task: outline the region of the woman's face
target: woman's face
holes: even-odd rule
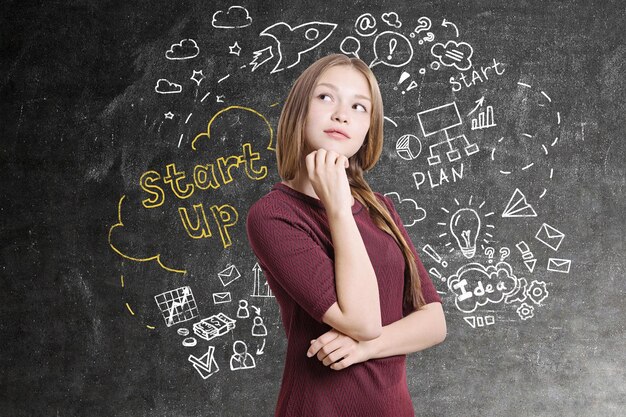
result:
[[[310,99],[308,112],[305,124],[305,140],[308,152],[322,148],[332,150],[349,158],[358,152],[364,141],[370,126],[371,114],[371,95],[367,79],[361,72],[346,65],[338,65],[325,70],[320,76]],[[333,132],[335,129],[344,133]]]

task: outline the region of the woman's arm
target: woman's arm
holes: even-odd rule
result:
[[[434,302],[426,305],[421,308],[409,314],[400,320],[383,327],[381,335],[378,338],[365,342],[368,359],[381,358],[396,355],[406,354],[423,350],[445,341],[447,330],[445,318],[442,306],[440,302]]]
[[[353,364],[372,359],[411,353],[426,349],[440,343],[445,340],[447,329],[441,302],[433,302],[382,328],[381,335],[373,340],[363,341],[357,341],[347,335],[341,333],[334,329],[313,340],[306,355],[310,357],[314,355],[327,366],[335,370],[343,369]]]
[[[375,273],[351,210],[327,213],[331,232],[335,256],[335,282],[338,301],[331,306],[322,318],[323,322],[356,340],[363,341],[377,338],[381,333],[381,316],[379,300],[378,285]]]
[[[349,158],[332,150],[320,148],[305,156],[307,176],[316,194],[324,204],[330,229],[334,253],[334,268],[336,300],[324,314],[322,318],[323,322],[358,340],[368,340],[378,337],[381,331],[381,315],[379,301],[378,284],[374,270],[352,213],[352,199],[350,186],[346,171],[349,166]]]

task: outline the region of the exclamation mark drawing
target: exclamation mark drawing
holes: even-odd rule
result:
[[[423,251],[428,255],[436,262],[440,264],[444,268],[448,267],[448,263],[442,259],[440,255],[428,244],[423,247]],[[446,278],[442,276],[436,268],[433,267],[429,269],[430,273],[441,280],[445,282]]]
[[[411,75],[407,72],[403,72],[400,77],[398,84],[399,85],[406,81],[410,76]],[[402,91],[402,95],[409,91],[417,87],[419,85],[413,80],[412,80],[406,90]],[[394,87],[394,91],[398,89],[398,87]]]

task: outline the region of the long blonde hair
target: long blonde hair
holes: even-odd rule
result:
[[[300,172],[305,146],[305,131],[304,127],[312,94],[320,76],[328,68],[339,65],[348,65],[362,73],[368,81],[372,98],[370,127],[363,144],[357,153],[349,158],[349,166],[347,173],[352,195],[366,207],[372,220],[379,228],[393,237],[402,251],[406,266],[405,270],[404,305],[417,309],[425,304],[415,258],[411,250],[384,204],[377,198],[362,175],[376,165],[382,151],[383,141],[383,104],[377,80],[368,66],[359,58],[350,58],[342,54],[331,54],[316,61],[299,76],[292,87],[283,107],[277,128],[276,151],[278,173],[283,180],[292,180]]]

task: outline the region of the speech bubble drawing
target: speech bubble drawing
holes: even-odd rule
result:
[[[340,46],[340,50],[347,55],[352,55],[357,58],[359,58],[358,53],[360,49],[360,42],[357,38],[350,36],[346,36],[348,37],[344,38]]]
[[[391,31],[386,31],[381,33],[375,38],[373,47],[375,55],[375,59],[370,63],[369,67],[372,68],[380,63],[391,67],[400,67],[409,63],[413,56],[413,48],[408,38],[401,34]]]

